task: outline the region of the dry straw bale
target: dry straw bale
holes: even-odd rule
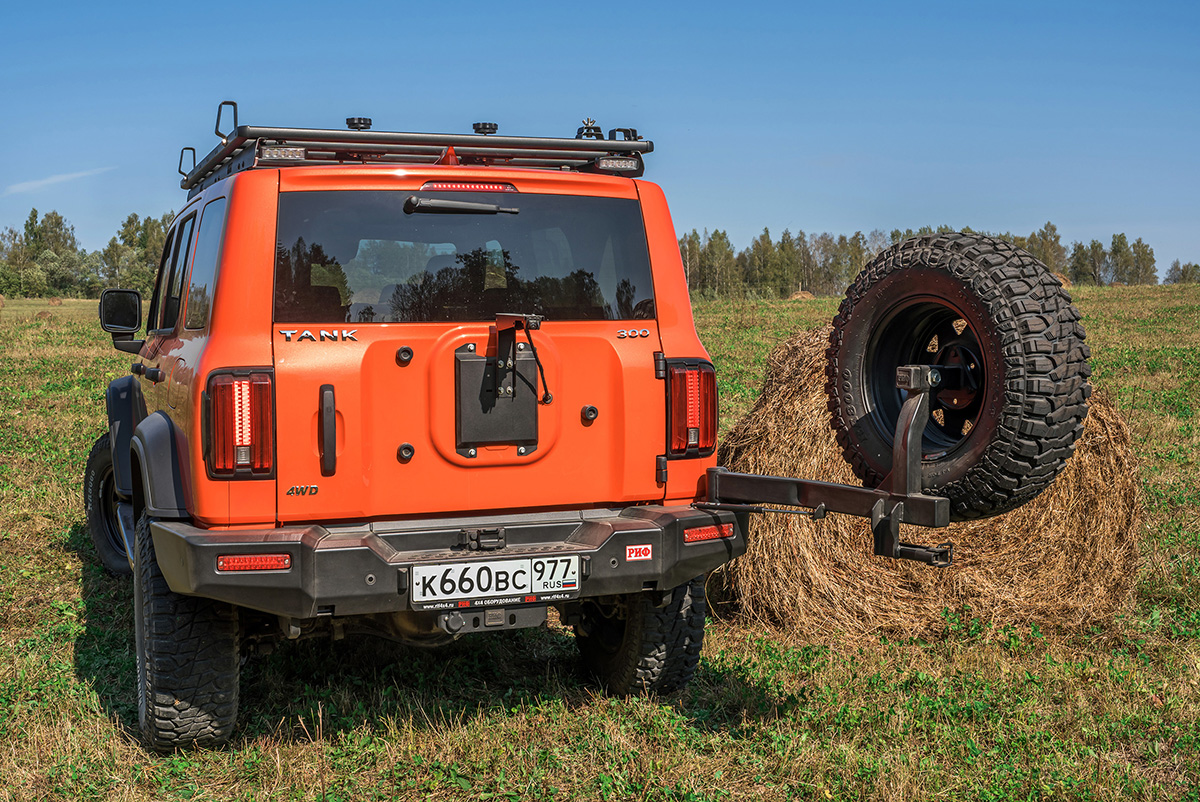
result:
[[[50,319],[54,316],[47,310],[43,310],[38,312],[34,315],[35,319],[41,320]]]
[[[1076,628],[1108,621],[1129,599],[1136,569],[1142,510],[1127,425],[1109,402],[1095,397],[1075,454],[1050,489],[1024,507],[995,518],[953,525],[946,531],[903,526],[903,539],[924,544],[954,542],[954,566],[944,569],[873,556],[869,521],[836,513],[816,522],[795,515],[752,515],[748,552],[713,579],[717,595],[733,599],[744,616],[813,637],[855,639],[882,634],[896,636],[924,634],[944,627],[944,609],[958,611],[968,604],[972,614],[997,627],[1005,624]],[[800,333],[771,353],[763,390],[756,404],[723,441],[720,463],[733,470],[859,484],[842,457],[829,427],[824,382],[827,329]]]
[[[789,296],[789,300],[810,300],[816,297],[814,294],[808,291],[801,290]]]
[[[58,297],[52,297],[47,300],[48,305],[53,306],[61,306],[63,303],[62,299]]]
[[[1061,284],[1065,288],[1069,289],[1073,287],[1072,283],[1069,279],[1065,274],[1056,272],[1052,274]]]

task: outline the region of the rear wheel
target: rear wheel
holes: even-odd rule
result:
[[[1080,435],[1090,393],[1088,351],[1078,314],[1058,280],[1032,255],[1005,242],[972,234],[945,234],[911,239],[883,251],[857,276],[836,316],[827,355],[827,387],[833,427],[845,457],[865,484],[876,487],[890,471],[897,420],[906,395],[894,385],[897,366],[923,363],[957,370],[962,385],[932,394],[930,418],[922,442],[922,486],[951,500],[951,517],[962,520],[996,515],[1021,505],[1049,486],[1070,455]]]
[[[108,571],[116,575],[129,575],[132,570],[118,521],[118,503],[126,500],[117,493],[114,465],[110,444],[110,434],[104,433],[94,444],[87,458],[83,486],[86,517],[91,538],[101,562]]]
[[[148,517],[143,512],[135,529],[136,554],[134,606],[138,688],[139,727],[147,745],[159,752],[194,746],[217,746],[229,740],[237,715],[240,659],[239,648],[239,621],[236,607],[226,603],[173,593],[167,584],[157,564]]]
[[[644,593],[583,600],[580,607],[580,623],[575,626],[576,638],[585,668],[610,692],[621,695],[648,692],[669,693],[685,687],[694,675],[703,641],[706,612],[704,577],[700,576],[674,589],[663,599]]]

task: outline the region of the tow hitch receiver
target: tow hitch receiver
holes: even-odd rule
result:
[[[829,511],[869,518],[872,523],[875,556],[918,561],[935,567],[946,567],[952,563],[953,545],[947,542],[931,548],[903,542],[899,539],[901,522],[939,529],[949,525],[949,499],[922,493],[921,476],[922,436],[930,415],[930,391],[954,385],[959,377],[938,366],[911,365],[897,368],[895,385],[907,394],[899,415],[893,446],[893,468],[877,488],[858,487],[814,480],[736,473],[720,467],[707,469],[708,501],[693,506],[704,509],[725,509],[744,512],[784,512],[807,514],[817,520]],[[766,509],[762,503],[807,509],[802,510]]]

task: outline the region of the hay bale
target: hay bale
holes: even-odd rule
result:
[[[62,306],[63,302],[61,298],[57,297],[52,297],[48,299],[48,305],[53,306]]]
[[[835,513],[818,522],[794,515],[752,515],[748,552],[715,576],[714,593],[733,597],[741,613],[749,618],[822,639],[839,636],[851,640],[877,636],[913,636],[944,628],[944,608],[956,611],[969,604],[971,614],[997,627],[1007,624],[1075,628],[1108,622],[1130,597],[1137,566],[1142,508],[1128,428],[1112,404],[1095,397],[1075,454],[1050,489],[1026,506],[995,518],[952,525],[947,531],[904,526],[903,538],[923,544],[955,543],[955,564],[947,570],[873,556],[869,521]],[[829,328],[800,333],[771,352],[762,394],[756,404],[724,440],[719,461],[732,470],[859,484],[843,458],[830,430],[823,383]]]
[[[44,310],[35,313],[35,319],[42,320],[51,319],[53,316],[51,312]]]
[[[1068,289],[1072,288],[1073,284],[1065,274],[1057,272],[1052,274],[1060,283],[1064,288]]]
[[[801,290],[789,296],[789,300],[808,300],[815,299],[816,296],[812,293],[808,291]]]

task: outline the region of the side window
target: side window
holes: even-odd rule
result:
[[[169,272],[175,237],[175,230],[173,227],[167,234],[162,256],[157,274],[146,323],[146,332],[151,332],[157,329],[163,297],[169,282]]]
[[[176,245],[167,293],[162,303],[162,316],[159,328],[170,331],[175,328],[180,309],[183,283],[192,247],[192,236],[197,215],[192,214],[177,227]]]
[[[204,209],[195,246],[195,257],[192,265],[190,287],[187,294],[186,320],[185,325],[187,329],[203,329],[208,323],[222,239],[225,218],[226,198],[219,198],[208,203]]]

